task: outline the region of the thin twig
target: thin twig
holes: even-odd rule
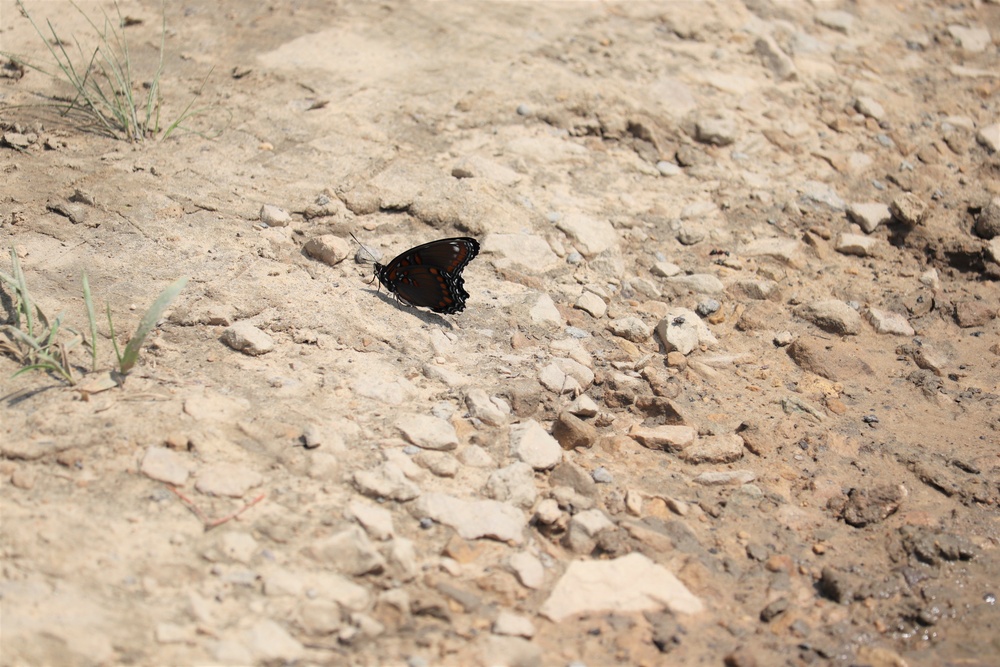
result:
[[[260,502],[266,497],[266,493],[262,493],[238,510],[228,515],[215,519],[209,519],[205,513],[189,498],[173,486],[167,484],[167,488],[180,498],[189,509],[203,522],[205,532],[236,518],[246,511]]]

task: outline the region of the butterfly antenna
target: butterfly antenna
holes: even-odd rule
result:
[[[353,233],[349,233],[352,238],[359,246],[365,252],[372,258],[373,262],[377,263],[377,259],[371,251],[365,246],[355,237]],[[372,279],[366,284],[371,284],[376,280],[377,275],[373,273]]]

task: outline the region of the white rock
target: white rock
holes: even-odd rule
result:
[[[346,529],[327,538],[313,541],[307,548],[309,555],[318,561],[329,565],[334,569],[345,574],[357,576],[373,572],[380,572],[385,567],[385,560],[372,543],[363,529],[358,526],[351,526]]]
[[[493,634],[512,636],[519,636],[527,638],[533,637],[535,633],[534,625],[528,617],[505,610],[502,610],[493,624],[492,628]]]
[[[314,572],[309,575],[309,592],[310,597],[314,596],[318,599],[333,601],[348,609],[355,610],[367,609],[372,599],[367,588],[354,583],[345,577],[332,572]]]
[[[741,255],[752,257],[771,257],[794,267],[803,264],[804,244],[796,239],[774,238],[756,239],[744,246],[738,251]]]
[[[492,468],[495,464],[494,460],[485,449],[477,445],[470,445],[459,451],[457,455],[459,461],[465,465],[477,468]]]
[[[280,662],[287,663],[294,662],[303,657],[305,650],[301,643],[290,635],[282,626],[270,619],[262,619],[253,624],[245,633],[246,640],[248,645],[258,657],[261,662]]]
[[[560,394],[566,393],[575,395],[580,393],[583,389],[577,381],[562,370],[559,366],[554,363],[550,363],[540,370],[538,378],[540,383],[548,390]]]
[[[738,484],[745,484],[756,480],[756,473],[746,470],[735,470],[733,471],[724,471],[708,472],[702,473],[695,477],[692,481],[698,484],[706,486],[712,486]]]
[[[544,583],[544,567],[541,562],[537,557],[530,553],[522,551],[516,553],[511,556],[508,562],[511,569],[521,584],[527,588],[538,589],[542,587]]]
[[[872,98],[864,96],[860,96],[855,100],[854,105],[856,111],[866,117],[871,118],[877,121],[882,120],[885,116],[885,111],[881,104]]]
[[[562,327],[564,324],[564,320],[551,297],[546,294],[540,294],[529,311],[529,316],[532,322],[538,324],[542,324],[555,327]]]
[[[360,500],[352,500],[348,506],[348,515],[358,521],[365,530],[371,539],[382,541],[390,539],[394,534],[392,515],[389,510]]]
[[[668,310],[666,315],[657,325],[655,329],[656,334],[665,347],[667,352],[676,351],[687,356],[700,345],[711,347],[717,346],[717,340],[708,327],[695,312],[685,308],[673,308]]]
[[[246,321],[234,323],[225,329],[221,337],[221,341],[230,348],[251,356],[260,356],[274,349],[274,341],[268,334]]]
[[[229,560],[245,564],[248,564],[256,551],[258,545],[256,541],[250,534],[240,531],[235,531],[231,530],[221,534],[219,541],[218,546],[224,557]]]
[[[599,319],[604,316],[607,310],[607,305],[601,297],[589,291],[584,291],[576,301],[574,307],[588,313],[592,316]]]
[[[993,153],[1000,152],[1000,123],[996,123],[983,127],[977,132],[976,137],[977,141]]]
[[[491,399],[487,393],[483,390],[478,388],[468,390],[466,397],[466,406],[469,410],[471,416],[479,419],[485,423],[492,426],[501,426],[507,422],[509,411],[505,412],[495,403]]]
[[[874,308],[868,308],[865,312],[866,318],[877,333],[907,336],[913,336],[915,333],[908,321],[903,315]]]
[[[666,279],[666,285],[676,294],[683,294],[687,292],[716,296],[724,293],[725,288],[722,282],[715,275],[709,274],[691,274],[689,275],[679,275]]]
[[[523,532],[527,523],[524,513],[512,505],[491,500],[465,500],[442,493],[426,493],[418,500],[414,511],[420,515],[452,527],[464,539],[475,539],[485,537],[520,544],[524,541]]]
[[[635,343],[640,343],[648,339],[651,333],[650,329],[639,317],[630,316],[610,321],[607,326],[608,330],[613,334]]]
[[[432,472],[435,476],[442,477],[453,477],[458,473],[459,467],[459,462],[454,456],[446,452],[425,450],[420,452],[413,457],[413,461],[418,465]]]
[[[259,218],[261,222],[271,227],[283,227],[288,225],[291,220],[290,214],[284,208],[269,204],[263,204],[259,212]]]
[[[839,233],[835,246],[835,250],[842,254],[863,257],[868,257],[875,256],[878,243],[877,238],[862,235],[846,233]]]
[[[597,414],[599,407],[588,395],[582,394],[571,402],[567,409],[572,414],[582,417],[592,417]]]
[[[642,426],[637,424],[630,429],[629,436],[647,448],[677,451],[684,449],[694,443],[697,436],[696,430],[690,426],[678,425],[666,425],[651,427]]]
[[[953,24],[948,26],[948,32],[952,37],[961,47],[963,51],[970,53],[979,53],[983,52],[992,45],[992,41],[990,33],[987,29],[979,26],[968,27]]]
[[[263,477],[258,473],[241,465],[228,463],[221,463],[205,467],[199,471],[196,486],[197,490],[208,495],[223,496],[239,498],[246,494],[249,490],[263,484]]]
[[[438,451],[449,451],[455,449],[459,444],[457,435],[452,424],[444,420],[430,415],[408,414],[397,419],[396,426],[411,443],[422,448]]]
[[[484,254],[493,253],[521,266],[530,273],[543,273],[559,265],[560,261],[558,256],[554,253],[546,240],[540,236],[528,234],[508,234],[490,233],[483,238],[482,249]]]
[[[596,546],[596,537],[600,531],[614,527],[614,523],[600,509],[591,509],[576,513],[570,520],[566,537],[569,548],[576,553],[584,555],[590,554]]]
[[[681,272],[681,268],[677,265],[669,262],[664,261],[655,263],[651,269],[651,272],[656,276],[669,278],[677,275]]]
[[[520,424],[512,426],[510,434],[512,455],[537,470],[546,470],[552,468],[562,460],[563,452],[557,440],[551,435],[535,420],[528,420]]]
[[[892,216],[888,205],[880,203],[850,203],[847,207],[846,211],[849,218],[854,222],[859,225],[864,232],[869,234],[875,231],[878,227],[891,221]]]
[[[575,358],[559,357],[552,359],[552,363],[564,373],[574,379],[581,389],[585,390],[593,384],[595,377],[594,372],[585,364]],[[574,357],[580,356],[572,353]],[[590,361],[588,355],[586,361]]]
[[[562,512],[559,506],[558,501],[552,498],[546,498],[540,502],[536,508],[535,513],[538,520],[544,524],[548,525],[553,524],[560,520],[562,516]]]
[[[373,498],[382,498],[405,502],[420,496],[420,488],[408,480],[398,465],[390,462],[386,463],[372,471],[356,471],[353,478],[356,487],[364,494]]]
[[[482,637],[478,642],[479,660],[477,664],[486,667],[543,667],[543,656],[541,647],[522,637],[506,636],[494,634],[489,634]]]
[[[305,243],[303,251],[309,256],[331,266],[335,266],[351,255],[351,244],[345,239],[333,234],[327,234],[314,237]]]
[[[281,568],[268,571],[262,574],[264,594],[269,597],[296,597],[301,596],[305,588],[305,583],[301,574]]]
[[[557,623],[578,613],[612,611],[626,612],[667,609],[676,614],[692,614],[702,612],[705,606],[671,573],[645,556],[636,552],[616,559],[603,561],[573,561],[555,586],[551,595],[540,608],[540,613]]]
[[[563,218],[556,222],[556,226],[570,237],[580,253],[587,257],[592,257],[605,251],[617,248],[618,244],[618,236],[611,223],[606,220],[596,220],[582,213],[567,213]]]
[[[735,461],[743,457],[744,449],[744,441],[739,435],[731,434],[718,435],[706,437],[687,447],[680,454],[680,458],[691,464],[710,463],[723,463]]]
[[[152,479],[176,486],[182,486],[186,481],[189,475],[188,463],[177,453],[169,449],[161,447],[148,447],[143,458],[140,469],[143,474]]]
[[[307,600],[302,602],[298,609],[297,615],[298,623],[307,634],[314,635],[329,635],[338,631],[342,625],[342,612],[340,606],[333,602],[322,600]]]
[[[494,500],[511,503],[525,509],[531,508],[537,497],[537,490],[535,485],[533,468],[526,463],[519,461],[491,473],[484,488],[485,494]]]
[[[845,302],[835,299],[829,299],[803,304],[794,310],[796,315],[811,322],[822,330],[839,335],[857,335],[861,329],[861,315]]]
[[[420,574],[420,566],[414,541],[397,536],[391,543],[388,559],[390,568],[390,573],[393,577],[403,581],[411,581]]]

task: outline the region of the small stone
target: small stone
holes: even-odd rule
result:
[[[595,469],[591,475],[595,482],[601,484],[609,484],[613,482],[614,478],[608,470],[602,466]]]
[[[735,142],[739,137],[738,127],[734,119],[708,116],[697,119],[695,130],[695,139],[700,142],[717,146],[727,146]]]
[[[729,435],[712,436],[702,439],[681,451],[680,458],[692,464],[711,463],[726,463],[736,461],[743,457],[744,443],[742,438],[734,433]]]
[[[327,234],[312,238],[304,244],[303,250],[307,255],[330,266],[335,266],[351,255],[351,244],[346,240],[333,234]]]
[[[493,633],[500,635],[517,636],[528,638],[534,637],[535,631],[534,625],[528,617],[510,612],[506,610],[502,610],[493,624],[492,629]]]
[[[719,278],[711,274],[690,274],[688,275],[680,275],[669,278],[665,281],[667,287],[676,294],[681,295],[689,292],[697,294],[712,295],[720,295],[724,293],[725,287]]]
[[[656,276],[663,277],[672,277],[681,273],[681,268],[677,265],[666,261],[662,261],[654,264],[651,269],[651,273]]]
[[[538,324],[547,325],[553,327],[562,327],[565,323],[563,316],[559,311],[551,297],[547,294],[539,294],[535,303],[529,310],[529,316],[532,322]]]
[[[488,394],[482,389],[475,388],[469,390],[466,395],[466,406],[469,410],[471,416],[478,419],[491,426],[500,426],[506,423],[509,415],[509,410],[505,411],[500,408],[495,402],[491,400]]]
[[[535,517],[542,523],[548,525],[554,524],[561,519],[562,515],[559,504],[555,499],[547,498],[539,503],[535,510]]]
[[[555,466],[562,458],[563,454],[559,442],[544,430],[540,424],[534,420],[527,420],[521,424],[513,426],[511,430],[511,453],[520,460],[528,464],[536,470],[546,470]]]
[[[393,537],[394,531],[392,515],[390,511],[382,507],[358,500],[354,500],[348,506],[348,515],[354,518],[365,530],[371,539],[381,541],[389,540]]]
[[[890,204],[890,210],[894,218],[905,225],[913,227],[923,222],[928,212],[928,207],[921,199],[911,193],[903,193],[896,197]]]
[[[576,553],[584,555],[590,554],[595,549],[598,535],[601,531],[614,528],[614,524],[600,509],[592,509],[576,513],[570,520],[565,540],[568,547]]]
[[[847,215],[854,222],[859,225],[866,234],[870,234],[876,230],[879,226],[888,223],[893,218],[889,207],[884,204],[878,203],[850,203],[847,207]]]
[[[422,451],[413,456],[413,461],[418,465],[432,472],[435,476],[447,478],[451,478],[456,476],[459,470],[459,463],[457,459],[447,452],[429,451]]]
[[[277,206],[269,204],[263,204],[259,212],[259,218],[261,222],[271,227],[284,227],[288,225],[291,220],[290,214],[285,210]]]
[[[323,600],[305,600],[298,609],[298,624],[307,634],[315,636],[330,635],[337,632],[342,627],[342,612],[340,607],[337,603]]]
[[[33,469],[26,466],[20,466],[15,469],[11,475],[11,484],[16,488],[27,490],[34,488],[37,478],[37,474]]]
[[[663,344],[667,353],[677,351],[684,355],[688,355],[700,346],[713,347],[717,344],[717,340],[703,320],[694,311],[684,308],[671,308],[656,326],[655,331],[657,336]]]
[[[876,255],[875,251],[878,245],[878,239],[872,237],[854,234],[842,233],[838,235],[834,250],[842,254],[863,257],[870,257]]]
[[[465,500],[441,493],[425,493],[418,501],[415,510],[418,514],[452,527],[463,539],[474,539],[485,537],[520,544],[524,541],[524,530],[527,524],[523,512],[512,505],[492,500]]]
[[[913,336],[915,333],[908,321],[903,315],[882,310],[875,308],[868,308],[865,312],[866,318],[877,333],[906,336]]]
[[[302,658],[305,652],[303,645],[288,633],[281,625],[269,619],[264,619],[256,622],[245,632],[247,644],[259,658],[260,663],[290,663],[295,662]]]
[[[961,300],[955,304],[955,319],[957,324],[963,328],[970,328],[983,326],[996,317],[996,308],[987,305],[985,302],[973,299]]]
[[[841,512],[845,522],[854,527],[863,527],[867,525],[879,523],[889,516],[897,511],[906,495],[905,487],[899,484],[881,484],[870,489],[856,488],[851,490],[848,494],[847,503]]]
[[[967,53],[979,53],[983,52],[992,45],[992,39],[988,29],[976,26],[968,27],[954,24],[947,27],[948,32],[958,45]]]
[[[532,507],[537,497],[533,468],[526,463],[519,461],[491,473],[484,488],[484,493],[492,499],[503,502],[509,502],[527,510]]]
[[[601,297],[589,291],[584,291],[574,304],[575,308],[585,311],[595,318],[599,319],[604,316],[607,310],[607,305]]]
[[[982,209],[976,221],[974,228],[975,233],[982,238],[989,240],[1000,236],[1000,197],[994,197],[987,206]]]
[[[169,449],[160,447],[149,447],[144,456],[140,468],[141,472],[152,479],[176,486],[183,486],[189,475],[189,467],[179,454]]]
[[[448,422],[435,416],[416,414],[408,414],[397,419],[396,426],[408,441],[421,448],[438,451],[448,451],[456,449],[459,443],[454,427]]]
[[[591,448],[599,436],[597,429],[591,424],[580,419],[567,411],[562,411],[553,425],[553,431],[552,435],[559,443],[563,449],[568,450],[579,448]]]
[[[237,464],[222,463],[205,467],[199,471],[196,486],[197,490],[208,495],[233,497],[238,498],[244,496],[249,490],[263,484],[263,477],[258,472]]]
[[[816,13],[815,18],[816,22],[825,27],[844,34],[849,34],[853,28],[854,16],[846,11],[836,10],[824,10]]]
[[[629,432],[629,436],[645,447],[652,449],[661,449],[671,451],[680,451],[694,443],[697,436],[695,429],[689,426],[677,425],[669,425],[650,427],[646,427],[639,425],[634,425]]]
[[[857,335],[861,329],[861,318],[858,312],[842,301],[832,299],[808,303],[798,307],[795,311],[796,315],[811,322],[824,331],[840,335]]]
[[[608,323],[607,328],[613,334],[635,343],[640,343],[648,339],[651,334],[650,328],[639,318],[632,316],[614,320]]]
[[[587,418],[596,416],[598,409],[598,405],[588,396],[584,394],[574,399],[567,408],[568,412],[579,417]]]
[[[788,81],[797,79],[798,74],[793,59],[783,51],[774,38],[769,35],[757,36],[755,43],[755,51],[774,76],[777,81]]]
[[[981,128],[976,132],[976,141],[993,153],[1000,152],[1000,123],[996,123]]]
[[[259,356],[271,351],[274,347],[273,339],[263,331],[246,321],[231,325],[224,330],[220,340],[231,348],[251,356]]]
[[[346,575],[358,576],[374,572],[381,572],[385,566],[385,560],[368,537],[366,533],[361,527],[352,525],[348,528],[327,538],[313,541],[307,548],[307,553],[317,561],[328,564],[334,569]]]
[[[881,104],[872,98],[863,96],[857,98],[854,103],[854,109],[866,117],[871,118],[877,121],[882,120],[885,116],[885,111]]]
[[[539,559],[535,556],[527,552],[517,552],[511,556],[508,562],[515,575],[523,586],[533,589],[540,589],[544,583],[544,567]]]
[[[698,475],[692,481],[697,484],[705,486],[713,486],[746,484],[756,479],[756,474],[751,471],[745,470],[738,470],[734,471],[705,472]]]
[[[373,471],[358,471],[354,473],[353,480],[359,491],[367,496],[377,499],[383,498],[404,502],[414,499],[420,495],[419,487],[407,479],[403,471],[396,463],[387,462]]]
[[[486,450],[477,445],[469,445],[458,452],[457,457],[460,462],[465,465],[476,468],[491,468],[495,466],[495,462]]]

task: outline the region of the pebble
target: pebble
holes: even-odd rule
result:
[[[778,282],[771,280],[748,279],[746,280],[738,280],[731,284],[728,289],[729,293],[735,296],[742,296],[746,298],[759,301],[772,299],[776,300],[780,298],[781,292]],[[697,310],[698,314],[703,316],[700,304]],[[716,310],[722,306],[712,300],[717,305]],[[707,313],[709,315],[715,311]]]
[[[890,210],[894,218],[903,224],[908,226],[913,227],[923,222],[928,212],[928,207],[921,199],[911,193],[902,193],[893,199],[890,205]]]
[[[947,28],[949,34],[964,51],[970,53],[980,53],[992,46],[992,39],[989,31],[985,28],[976,26],[969,27],[953,24]]]
[[[268,334],[248,322],[244,321],[235,323],[224,330],[221,337],[221,341],[230,348],[251,356],[259,356],[271,351],[274,347],[274,341]]]
[[[423,468],[428,470],[437,477],[450,478],[455,477],[459,471],[459,462],[456,457],[446,452],[430,451],[422,451],[413,456],[413,461]]]
[[[189,477],[189,465],[180,455],[169,449],[161,447],[148,447],[141,463],[140,470],[143,474],[152,479],[176,486],[183,486]]]
[[[525,509],[530,509],[534,504],[537,497],[533,468],[526,463],[518,461],[492,472],[489,476],[483,490],[486,495],[495,500],[503,502],[508,502]]]
[[[443,419],[429,415],[415,414],[406,414],[397,419],[396,428],[400,430],[408,441],[421,448],[437,451],[450,451],[456,449],[459,443],[454,426]]]
[[[460,462],[467,466],[477,468],[492,468],[496,465],[493,459],[486,450],[477,445],[469,445],[458,452],[457,457]]]
[[[665,177],[671,177],[680,175],[683,173],[683,169],[675,163],[661,160],[655,164],[656,168],[661,175]]]
[[[505,610],[502,610],[492,625],[492,632],[499,635],[518,636],[528,638],[534,637],[535,631],[535,627],[528,617]]]
[[[669,425],[650,427],[635,425],[629,430],[629,436],[645,447],[652,449],[661,449],[671,451],[680,451],[693,444],[698,436],[694,428],[687,426]]]
[[[640,343],[648,339],[651,334],[651,330],[642,320],[637,317],[631,316],[612,320],[607,325],[608,330],[613,334],[635,343]]]
[[[572,401],[567,408],[568,412],[579,417],[587,418],[596,416],[598,410],[598,406],[587,394],[582,394]]]
[[[412,500],[420,495],[420,490],[418,486],[407,479],[402,470],[396,463],[387,462],[374,470],[368,471],[358,471],[354,473],[353,480],[360,492],[367,496],[377,499],[383,498],[404,502]]]
[[[574,212],[569,212],[556,222],[556,227],[568,235],[579,252],[588,258],[610,250],[617,250],[619,241],[617,233],[609,221],[602,219],[598,220],[582,213]]]
[[[691,481],[704,486],[712,486],[742,484],[746,484],[756,479],[756,474],[751,471],[743,470],[737,470],[733,471],[706,472],[698,475]]]
[[[975,233],[980,237],[989,240],[1000,236],[1000,197],[994,197],[981,211],[976,221],[974,228]]]
[[[454,528],[459,535],[465,539],[474,539],[485,537],[520,544],[524,541],[523,533],[527,524],[525,515],[513,505],[492,500],[465,500],[442,493],[426,493],[417,501],[415,510],[417,514],[431,518],[438,522]]]
[[[761,58],[765,65],[772,73],[777,81],[791,81],[798,79],[798,73],[791,57],[783,51],[774,38],[769,35],[760,35],[755,42],[755,51]]]
[[[354,500],[349,503],[346,514],[357,521],[364,529],[372,540],[385,541],[391,539],[394,534],[393,520],[391,512],[384,508],[359,500]]]
[[[592,447],[599,437],[597,429],[591,424],[580,419],[568,411],[562,411],[557,419],[553,424],[553,431],[552,435],[563,449],[568,450]]]
[[[284,209],[274,205],[268,204],[263,204],[259,212],[259,220],[270,227],[285,227],[291,222],[291,215]]]
[[[981,128],[976,132],[976,141],[993,153],[1000,153],[1000,123],[996,123]]]
[[[885,110],[877,101],[869,97],[861,96],[856,99],[854,103],[854,108],[865,117],[872,118],[877,121],[882,120],[885,116]]]
[[[655,276],[669,278],[677,275],[681,273],[681,269],[678,265],[664,261],[657,261],[651,269],[651,273]]]
[[[483,638],[479,643],[479,665],[494,667],[542,667],[542,648],[521,637],[507,636],[492,634]]]
[[[327,538],[315,540],[307,547],[307,553],[317,561],[328,565],[335,570],[347,575],[358,576],[383,570],[386,563],[384,558],[379,552],[361,527],[353,525]]]
[[[37,479],[37,474],[34,469],[26,466],[20,466],[11,473],[11,484],[15,487],[24,490],[29,490],[35,487]]]
[[[955,320],[958,325],[963,328],[979,327],[984,326],[997,316],[996,307],[979,300],[971,299],[965,299],[955,303]]]
[[[816,22],[825,27],[844,34],[848,34],[852,31],[854,20],[854,16],[846,11],[836,10],[825,10],[817,12],[815,16]]]
[[[330,266],[337,266],[351,255],[351,244],[345,239],[333,234],[326,234],[312,238],[304,244],[303,250],[307,255]]]
[[[512,455],[529,465],[536,470],[546,470],[552,468],[562,460],[563,451],[558,441],[551,435],[535,420],[528,420],[520,424],[513,426],[510,434]]]
[[[614,528],[614,524],[601,509],[591,509],[574,514],[569,522],[565,540],[567,547],[574,552],[583,555],[588,555],[595,549],[597,536],[601,531]]]
[[[298,606],[297,619],[298,625],[308,634],[313,636],[328,635],[338,632],[342,625],[342,611],[339,605],[334,602],[322,600],[307,600]]]
[[[583,496],[592,497],[597,493],[596,483],[588,472],[580,466],[570,461],[564,461],[553,469],[549,477],[549,484],[554,489],[561,486],[566,487]]]
[[[532,554],[524,551],[520,551],[513,554],[508,560],[508,564],[520,583],[527,588],[538,590],[544,585],[544,567],[539,559]]]
[[[562,327],[565,323],[564,319],[550,296],[546,294],[540,294],[529,311],[529,317],[533,323],[537,324],[548,325],[554,327]]]
[[[912,337],[915,333],[908,321],[904,316],[900,314],[869,307],[864,312],[866,318],[877,333]]]
[[[862,231],[867,234],[871,234],[881,225],[888,223],[892,218],[892,213],[887,205],[879,203],[849,203],[846,211],[849,218],[861,227]]]
[[[238,498],[242,497],[251,489],[261,485],[264,478],[257,472],[238,464],[221,463],[208,466],[199,471],[196,483],[197,490],[208,495],[233,497]]]
[[[841,300],[830,299],[801,305],[794,311],[797,316],[811,322],[824,331],[840,335],[857,335],[861,329],[861,318],[858,312]]]
[[[732,118],[707,115],[698,118],[695,122],[695,139],[700,142],[716,146],[727,146],[732,144],[740,137],[737,122]]]
[[[666,279],[666,285],[677,294],[683,294],[687,292],[714,296],[721,295],[725,292],[725,287],[717,276],[710,274],[690,274],[688,275],[678,275]]]
[[[574,304],[575,308],[582,310],[586,312],[595,318],[599,319],[603,317],[607,310],[607,305],[601,297],[589,291],[584,291],[578,298]]]
[[[304,656],[305,650],[302,644],[288,633],[281,625],[271,619],[263,619],[254,623],[245,633],[246,643],[257,656],[259,662],[266,663],[274,662],[283,663],[289,663],[298,661]]]
[[[601,484],[608,484],[613,483],[614,479],[611,473],[605,468],[602,466],[595,469],[591,474],[592,477],[595,482]]]
[[[676,351],[686,356],[695,350],[698,346],[713,347],[717,344],[717,339],[702,319],[694,311],[684,308],[671,308],[655,327],[655,333],[664,346],[667,353]]]
[[[842,254],[863,257],[871,257],[876,255],[876,250],[878,246],[878,239],[872,237],[847,233],[842,233],[838,235],[834,250]]]
[[[575,560],[570,563],[549,597],[541,606],[540,613],[556,623],[580,613],[597,612],[629,612],[667,609],[675,614],[697,614],[704,610],[704,604],[695,596],[670,572],[640,553],[635,552],[615,559],[607,560]]]
[[[681,459],[693,464],[710,463],[726,463],[736,461],[743,457],[744,443],[742,438],[735,434],[706,437],[683,449],[680,454]]]
[[[484,390],[476,388],[471,389],[467,392],[465,402],[471,416],[478,419],[491,426],[500,426],[506,423],[510,414],[509,407],[506,411],[498,405]]]

